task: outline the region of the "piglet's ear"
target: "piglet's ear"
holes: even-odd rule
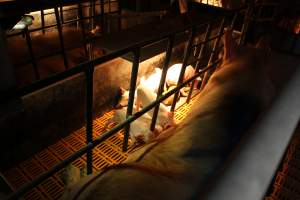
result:
[[[120,86],[119,90],[122,96],[126,91],[124,88],[121,87]]]
[[[231,28],[227,28],[225,31],[224,36],[224,60],[226,60],[232,58],[235,53],[236,55],[237,49],[237,45],[232,35],[233,32]]]

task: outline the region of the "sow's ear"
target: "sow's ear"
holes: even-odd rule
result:
[[[237,52],[237,44],[234,39],[232,35],[232,31],[233,32],[231,28],[227,28],[225,31],[224,36],[224,58],[222,59],[227,60],[233,57]]]

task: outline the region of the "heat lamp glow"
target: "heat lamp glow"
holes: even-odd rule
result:
[[[145,114],[140,118],[136,120],[131,124],[131,128],[129,133],[131,140],[135,143],[144,142],[148,142],[161,132],[175,125],[174,114],[167,106],[169,106],[164,102],[160,104],[157,117],[156,124],[154,131],[150,131],[149,129],[154,111],[154,109],[152,109]],[[137,87],[135,94],[135,98],[133,102],[133,110],[138,111],[147,106],[151,103],[156,100],[158,90],[160,82],[162,75],[162,69],[158,68],[155,68],[152,74],[148,76],[141,77],[140,83]],[[168,69],[166,77],[166,81],[164,85],[164,92],[167,92],[173,86],[177,85],[182,68],[182,62],[177,64],[173,65]],[[123,106],[121,109],[116,110],[111,122],[115,123],[119,123],[123,122],[126,118],[126,110],[128,109]],[[183,81],[187,80],[193,76],[195,72],[194,68],[191,66],[187,66],[183,77]],[[128,102],[129,91],[123,90],[122,98],[120,102]],[[172,95],[170,101],[172,104],[174,98]]]
[[[196,2],[200,3],[214,6],[219,7],[224,7],[222,5],[222,1],[220,0],[194,0],[194,2]]]

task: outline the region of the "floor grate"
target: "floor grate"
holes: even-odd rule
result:
[[[275,180],[271,186],[271,190],[269,195],[264,200],[289,200],[287,199],[293,200],[300,199],[300,123],[298,123],[298,126],[292,138],[284,157],[280,167],[277,172],[275,176]]]
[[[86,132],[84,127],[75,131],[71,134],[39,152],[34,156],[3,173],[5,177],[13,187],[15,190],[48,169],[52,167],[61,160],[65,159],[73,153],[82,148],[85,144]],[[102,169],[107,166],[122,162],[127,158],[128,154],[127,152],[122,152],[123,136],[123,129],[110,138],[93,149],[93,168],[97,171]],[[57,199],[63,194],[63,184],[60,178],[61,174],[65,170],[61,170],[52,177],[48,178],[37,187],[26,193],[23,197],[25,200],[50,199]],[[114,124],[107,124],[108,120],[113,116],[114,112],[113,110],[94,120],[94,128],[93,137],[95,138],[102,134],[114,126]],[[177,109],[175,113],[175,118],[178,123],[185,118],[193,101],[193,100],[188,104],[184,104]],[[75,167],[82,168],[86,165],[86,160],[85,156],[83,156],[72,163]],[[129,152],[134,148],[130,145]]]

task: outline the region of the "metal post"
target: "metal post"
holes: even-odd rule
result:
[[[200,59],[201,59],[208,42],[211,31],[211,28],[212,26],[210,22],[207,26],[206,32],[204,38],[202,45],[201,43],[201,48],[199,53],[197,59],[195,70],[196,74],[199,70],[200,66]],[[186,103],[189,103],[191,98],[192,93],[195,83],[195,79],[191,84],[188,96],[187,97]]]
[[[207,67],[208,66],[212,63],[212,62],[215,56],[216,50],[217,48],[222,35],[223,35],[223,32],[225,24],[225,17],[223,17],[218,34],[218,36],[215,40],[215,42],[209,59]],[[211,70],[210,70],[206,72],[205,71],[204,77],[201,84],[200,90],[202,90],[204,87],[209,78],[209,75]]]
[[[245,42],[246,34],[248,32],[248,28],[251,20],[253,16],[254,3],[251,1],[249,1],[247,10],[245,12],[245,17],[242,28],[241,32],[241,36],[238,44],[241,45]]]
[[[101,29],[102,31],[101,32],[102,34],[105,33],[105,22],[104,19],[105,15],[104,11],[105,13],[104,6],[104,0],[100,0],[100,4],[101,16]]]
[[[111,11],[111,2],[112,1],[108,0],[108,12],[110,15]]]
[[[32,47],[30,34],[28,30],[28,28],[27,26],[24,30],[26,40],[28,49],[29,51],[30,57],[34,72],[35,76],[35,79],[38,80],[40,79],[40,77],[36,62],[34,54]]]
[[[133,111],[134,97],[136,88],[136,84],[138,73],[140,58],[140,48],[138,48],[134,50],[134,57],[132,69],[131,74],[130,86],[129,91],[128,107],[127,108],[126,119],[131,116]],[[128,143],[130,129],[130,125],[129,123],[126,127],[125,125],[125,130],[123,144],[123,150],[124,152],[127,151]]]
[[[122,11],[121,4],[119,0],[117,0],[118,4],[118,17],[119,15],[118,20],[118,30],[120,31],[122,28],[122,21],[121,17]]]
[[[92,0],[90,0],[89,5],[89,16],[91,17],[89,21],[89,27],[91,31],[94,27],[94,17],[93,17],[95,14],[94,10],[95,12],[95,8],[94,1]]]
[[[79,23],[80,23],[82,35],[83,37],[84,48],[86,56],[87,58],[89,55],[86,44],[86,36],[84,22],[83,18],[82,5],[80,2],[78,5],[78,6]]]
[[[60,43],[63,57],[64,61],[65,68],[68,69],[68,67],[69,67],[67,58],[64,46],[63,36],[62,31],[62,27],[60,22],[59,17],[58,7],[55,7],[54,10],[55,10],[55,14],[56,18],[58,31]]]
[[[299,40],[299,36],[298,38],[297,35],[293,34],[293,40],[290,50],[292,52],[294,52],[296,49],[295,50],[297,42]]]
[[[197,28],[193,27],[189,36],[188,43],[187,47],[186,48],[183,60],[182,66],[179,77],[177,84],[177,85],[181,84],[182,80],[183,80],[186,67],[187,63],[188,63],[188,59],[190,55],[191,50],[193,45],[194,36],[195,36],[196,29]],[[174,98],[172,103],[170,111],[173,112],[175,110],[176,104],[180,91],[179,91],[174,94]]]
[[[94,66],[92,65],[88,67],[86,71],[86,143],[92,143],[93,141],[93,78]],[[87,174],[91,174],[92,172],[92,165],[93,167],[92,161],[93,163],[92,149],[87,152]]]
[[[161,78],[157,94],[157,99],[160,97],[163,92],[164,88],[165,81],[168,69],[171,56],[172,52],[172,50],[174,42],[174,35],[173,35],[169,37],[168,44],[166,52],[166,56],[164,66],[163,66]],[[152,131],[154,131],[157,118],[160,105],[159,103],[155,108],[153,114],[150,129]]]
[[[231,22],[230,28],[231,27],[233,30],[234,26],[234,25],[238,15],[238,13],[235,13]]]
[[[63,11],[63,7],[61,2],[60,4],[60,13],[61,21],[62,25],[64,22]]]
[[[41,10],[41,23],[42,29],[42,33],[45,34],[45,28],[44,30],[45,25],[45,21],[44,10]]]

